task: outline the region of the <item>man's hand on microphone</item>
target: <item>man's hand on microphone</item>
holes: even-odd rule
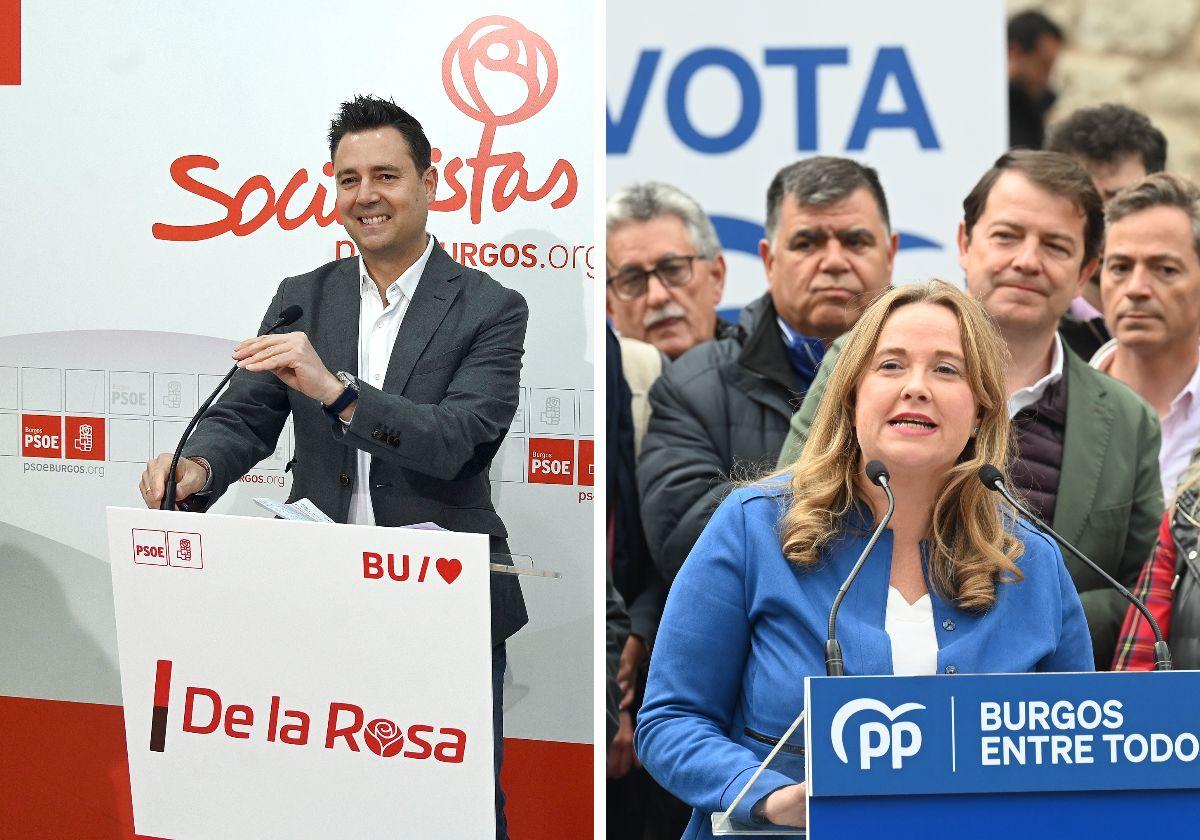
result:
[[[286,385],[323,404],[332,403],[343,393],[344,387],[334,374],[328,370],[311,344],[306,334],[301,331],[282,334],[268,334],[243,341],[236,347],[232,357],[241,368],[251,371],[271,371]]]
[[[148,462],[139,482],[139,490],[148,508],[153,509],[159,508],[165,492],[166,480],[174,454],[164,453]],[[205,468],[198,463],[186,458],[180,458],[176,470],[176,503],[203,489],[208,477]]]

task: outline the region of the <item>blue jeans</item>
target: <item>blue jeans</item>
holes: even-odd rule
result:
[[[508,840],[507,823],[504,810],[505,804],[505,797],[500,785],[500,773],[503,756],[503,683],[506,666],[506,647],[503,642],[492,647],[492,692],[494,748],[495,796],[496,830],[496,840]]]

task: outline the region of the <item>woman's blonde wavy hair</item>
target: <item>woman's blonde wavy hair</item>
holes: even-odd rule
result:
[[[791,472],[792,502],[780,521],[783,554],[802,568],[816,564],[821,548],[843,529],[845,518],[856,503],[867,504],[860,476],[862,455],[855,432],[856,390],[874,354],[883,326],[896,309],[917,303],[944,306],[956,315],[960,330],[968,381],[979,407],[978,430],[947,474],[946,481],[935,502],[929,535],[928,576],[937,592],[967,610],[983,612],[994,604],[997,583],[1019,580],[1022,576],[1014,561],[1022,553],[1022,544],[1010,530],[1017,512],[980,482],[976,473],[983,464],[992,463],[1007,474],[1010,434],[1005,379],[1007,348],[994,323],[977,300],[942,280],[893,287],[865,310],[839,354],[800,456],[783,474]]]

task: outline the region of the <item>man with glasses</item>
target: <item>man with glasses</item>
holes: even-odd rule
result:
[[[606,209],[607,291],[607,312],[616,331],[623,337],[648,342],[673,361],[698,344],[723,336],[734,327],[717,318],[716,309],[723,293],[726,268],[717,235],[707,215],[693,199],[675,187],[663,183],[649,182],[630,185],[609,198]]]
[[[668,367],[650,391],[651,416],[638,467],[643,522],[653,557],[665,579],[672,581],[714,509],[730,488],[730,483],[773,467],[794,410],[798,407],[821,362],[826,346],[854,325],[864,307],[889,286],[898,239],[890,228],[886,199],[876,171],[847,159],[817,156],[786,167],[775,176],[767,192],[766,236],[758,245],[767,280],[767,293],[746,307],[739,322],[746,338],[727,338],[700,345]]]

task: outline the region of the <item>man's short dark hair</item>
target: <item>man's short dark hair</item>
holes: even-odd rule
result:
[[[418,173],[424,173],[431,165],[431,146],[420,123],[411,115],[390,99],[358,95],[352,100],[342,103],[330,126],[328,135],[331,161],[344,134],[366,131],[390,126],[399,131],[406,142]]]
[[[1091,177],[1075,159],[1062,153],[1038,150],[1018,149],[1003,154],[983,176],[963,201],[965,234],[970,238],[975,224],[985,211],[989,194],[997,181],[1005,172],[1017,172],[1039,187],[1052,195],[1068,199],[1084,217],[1083,243],[1084,249],[1082,265],[1099,255],[1102,247],[1104,231],[1104,211],[1102,199]]]
[[[877,173],[874,169],[846,158],[816,156],[789,165],[780,170],[772,180],[767,192],[766,237],[769,242],[773,240],[785,196],[791,196],[800,207],[824,206],[841,201],[860,188],[866,189],[873,197],[885,229],[890,232],[890,220],[886,198]]]
[[[1017,14],[1008,21],[1007,32],[1007,42],[1010,47],[1015,45],[1024,53],[1035,52],[1040,38],[1047,36],[1060,43],[1065,42],[1065,36],[1061,27],[1041,12],[1031,10]]]
[[[1169,207],[1181,210],[1187,215],[1192,230],[1193,248],[1200,257],[1200,187],[1185,177],[1171,173],[1161,172],[1150,175],[1137,183],[1119,191],[1106,207],[1106,222],[1110,226],[1135,213],[1158,207]]]
[[[1051,128],[1047,149],[1098,163],[1115,164],[1130,154],[1139,155],[1147,174],[1164,171],[1166,163],[1167,138],[1143,113],[1119,104],[1106,104],[1096,107],[1078,109]]]

